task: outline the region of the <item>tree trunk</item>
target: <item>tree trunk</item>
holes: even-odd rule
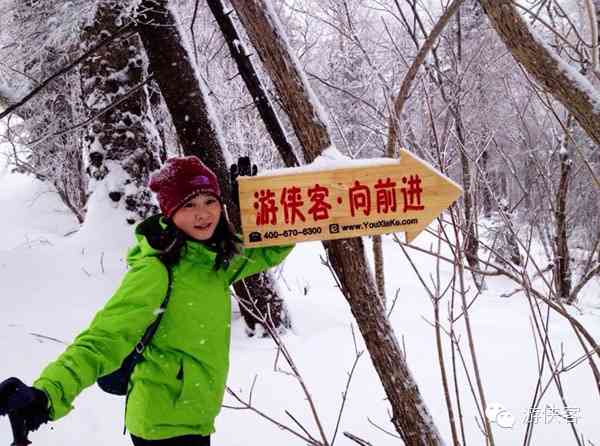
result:
[[[541,43],[540,37],[536,36],[518,11],[512,0],[479,0],[491,23],[514,57],[536,81],[543,85],[546,90],[565,106],[596,145],[600,147],[600,103],[598,90],[584,77],[572,69],[546,46]]]
[[[386,305],[385,281],[384,266],[384,260],[382,239],[382,235],[376,235],[372,237],[373,243],[373,249],[375,272],[375,279],[378,293],[385,309]]]
[[[186,155],[195,155],[214,171],[219,179],[229,218],[237,231],[241,231],[241,221],[238,207],[233,200],[233,192],[228,168],[224,155],[225,146],[217,119],[207,95],[203,89],[178,28],[176,18],[168,6],[168,0],[144,0],[138,9],[142,13],[139,32],[150,61],[151,68],[168,108],[180,142]],[[253,302],[261,314],[266,315],[277,329],[289,328],[289,318],[283,299],[275,292],[274,279],[270,273],[266,272],[253,276],[235,284],[234,289],[239,298],[253,307]],[[263,323],[251,314],[244,306],[240,305],[240,310],[247,326],[247,331],[250,336],[255,332],[256,326]]]
[[[600,74],[600,11],[600,0],[593,0],[593,4],[595,11],[595,17],[591,18],[595,21],[595,26],[596,27],[592,26],[591,33],[591,37],[595,44],[596,44],[595,48],[592,48],[595,57],[592,57],[592,60],[596,62],[595,71],[596,69],[597,74]]]
[[[453,93],[449,108],[454,117],[455,128],[458,141],[462,172],[462,179],[464,191],[463,197],[464,203],[464,248],[465,256],[470,267],[474,270],[479,270],[478,254],[479,248],[479,243],[477,231],[477,209],[475,203],[475,198],[474,187],[469,157],[467,155],[467,142],[465,136],[465,130],[463,125],[461,100],[462,92],[459,78],[461,76],[463,53],[462,47],[463,43],[461,14],[460,8],[455,17],[457,25],[456,30],[456,40],[457,66],[454,73],[455,78],[452,85]],[[473,273],[474,281],[478,289],[481,289],[483,285],[483,279],[480,275]]]
[[[489,148],[484,148],[481,157],[481,169],[480,176],[483,176],[482,183],[485,184],[490,184],[494,191],[498,189],[495,186],[495,178],[489,174]],[[489,188],[484,185],[481,190],[483,204],[482,204],[484,216],[487,218],[491,217],[493,209],[492,193]]]
[[[473,183],[471,175],[471,171],[470,162],[464,151],[466,150],[466,142],[464,135],[461,116],[458,104],[456,104],[455,117],[455,128],[460,147],[459,149],[461,162],[462,174],[462,179],[464,190],[463,198],[464,202],[464,248],[465,256],[470,267],[475,271],[479,270],[478,254],[479,242],[476,230],[476,211],[474,203]],[[474,274],[475,283],[479,289],[482,285],[482,278]]]
[[[126,39],[120,39],[108,48],[104,47],[83,62],[80,69],[83,101],[90,116],[95,116],[85,138],[88,165],[87,172],[94,181],[102,181],[112,174],[111,180],[107,182],[109,199],[122,203],[128,212],[127,222],[132,224],[157,211],[147,184],[149,174],[160,166],[159,144],[145,86],[140,87],[147,80],[146,63],[138,37],[133,35]],[[83,28],[81,39],[84,52],[105,38],[116,33],[120,26],[122,10],[110,0],[103,0],[98,3],[94,21]],[[96,116],[104,108],[122,98],[134,89],[138,90],[118,105],[100,116]],[[121,167],[125,175],[120,172]]]
[[[571,294],[572,282],[568,241],[567,202],[569,187],[570,174],[572,166],[572,161],[568,150],[569,144],[569,135],[572,121],[571,116],[568,117],[565,133],[559,153],[560,165],[560,177],[556,200],[555,213],[555,235],[554,239],[555,243],[554,276],[555,288],[558,299],[569,304],[573,303],[570,299]]]
[[[567,195],[569,187],[569,176],[571,168],[571,161],[567,153],[560,155],[560,182],[558,191],[556,212],[555,217],[556,221],[555,250],[555,285],[558,298],[570,304],[569,298],[571,291],[571,272],[569,263],[570,259],[568,243],[566,206],[567,208]]]
[[[328,257],[342,287],[342,292],[348,301],[363,336],[375,368],[380,378],[392,408],[392,422],[400,434],[406,445],[441,445],[443,442],[427,410],[418,388],[399,346],[380,299],[366,258],[362,238],[352,238],[324,242]],[[263,0],[231,0],[237,12],[273,81],[303,148],[305,160],[310,163],[331,144],[325,116],[289,48],[278,19],[268,3]]]
[[[494,209],[494,192],[497,197],[498,189],[495,176],[490,174],[490,139],[494,136],[490,130],[489,122],[487,116],[490,109],[490,103],[495,103],[492,99],[489,91],[489,87],[485,79],[487,69],[479,64],[474,64],[473,69],[475,80],[476,99],[478,104],[485,115],[481,121],[481,127],[480,134],[477,138],[476,146],[477,150],[482,149],[480,156],[481,161],[478,167],[476,179],[477,187],[477,196],[481,197],[481,207],[484,217],[490,218]],[[484,30],[482,24],[483,12],[477,0],[469,0],[462,8],[466,9],[465,25],[466,39],[472,42],[476,42],[475,36],[479,36]]]

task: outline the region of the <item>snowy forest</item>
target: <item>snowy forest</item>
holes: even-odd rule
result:
[[[600,345],[600,0],[0,0],[0,299],[0,345],[3,351],[0,379],[21,375],[30,380],[82,330],[115,288],[126,267],[123,259],[136,224],[160,211],[147,185],[149,176],[172,155],[196,155],[219,176],[230,221],[240,231],[240,213],[230,178],[230,166],[241,156],[249,156],[260,172],[309,164],[322,157],[342,159],[398,158],[402,147],[461,185],[464,194],[411,244],[401,233],[299,244],[284,265],[233,285],[234,319],[230,378],[213,445],[487,445],[600,445]],[[92,389],[78,400],[73,416],[31,434],[33,444],[59,445],[80,437],[90,444],[129,444],[121,434],[123,400]],[[7,419],[0,418],[0,442],[12,439]]]

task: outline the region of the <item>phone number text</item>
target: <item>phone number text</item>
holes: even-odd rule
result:
[[[322,231],[322,227],[307,227],[309,228],[297,229],[289,229],[281,231],[268,231],[263,234],[264,239],[270,239],[294,237],[302,235],[307,236],[316,234],[320,234]]]

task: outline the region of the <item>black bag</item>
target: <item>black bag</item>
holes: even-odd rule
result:
[[[145,348],[150,342],[156,331],[159,325],[169,300],[171,292],[172,278],[172,273],[170,267],[166,266],[168,274],[168,286],[166,295],[160,307],[159,313],[156,319],[146,330],[142,338],[137,344],[134,349],[123,361],[119,369],[107,375],[98,378],[97,383],[102,390],[108,393],[116,395],[127,395],[129,381],[134,368],[143,358],[143,352]]]

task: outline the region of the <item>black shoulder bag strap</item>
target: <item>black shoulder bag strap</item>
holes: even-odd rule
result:
[[[143,358],[143,353],[147,345],[151,342],[152,338],[157,330],[167,306],[171,294],[172,284],[172,274],[170,266],[164,264],[168,274],[168,284],[165,297],[158,311],[157,317],[146,330],[142,338],[138,341],[133,350],[123,361],[120,368],[109,374],[98,378],[97,382],[100,388],[106,392],[117,395],[128,395],[129,380],[134,368]]]
[[[133,362],[133,365],[137,364],[143,358],[143,352],[148,344],[150,343],[161,321],[170,298],[172,286],[172,272],[170,266],[166,264],[164,264],[167,270],[168,276],[168,285],[165,297],[159,308],[157,318],[146,330],[140,341],[136,344]]]
[[[125,392],[120,394],[126,394],[125,403],[125,415],[126,413],[129,394],[128,383],[133,370],[137,364],[143,360],[143,353],[146,347],[151,341],[162,319],[171,295],[172,287],[172,271],[170,266],[163,262],[167,271],[168,277],[168,284],[165,297],[159,308],[157,318],[146,330],[142,338],[136,345],[134,350],[125,360],[121,368],[127,371],[126,372]],[[125,435],[126,431],[126,427],[124,426],[123,434]]]

